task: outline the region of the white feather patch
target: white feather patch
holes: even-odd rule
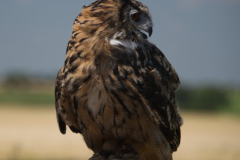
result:
[[[116,46],[123,46],[130,49],[134,50],[137,46],[137,44],[133,42],[131,42],[128,40],[123,40],[111,39],[110,42],[111,45]]]

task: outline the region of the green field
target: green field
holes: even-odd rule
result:
[[[216,113],[240,114],[240,89],[235,89],[231,88],[231,89],[211,87],[201,87],[189,88],[181,86],[179,90],[175,93],[181,110],[192,111]],[[15,83],[17,82],[6,82],[0,85],[0,104],[12,104],[33,105],[31,106],[38,105],[54,105],[54,81],[32,81],[28,80],[28,81],[21,82]]]
[[[6,83],[1,85],[0,88],[0,104],[13,104],[32,105],[41,105],[54,104],[54,82],[52,81],[29,81],[31,82],[20,84],[22,83],[18,84],[13,83],[13,84]]]

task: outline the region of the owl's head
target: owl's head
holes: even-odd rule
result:
[[[121,7],[119,11],[120,13],[120,19],[118,20],[122,21],[123,24],[125,29],[130,28],[128,29],[136,34],[137,34],[141,33],[143,37],[147,38],[147,37],[142,31],[148,32],[149,36],[153,35],[152,34],[152,22],[148,7],[144,5],[140,2],[133,0],[122,0],[122,9]]]
[[[80,31],[85,33],[91,36],[96,36],[100,38],[107,38],[112,39],[110,38],[121,39],[129,39],[133,41],[137,41],[143,39],[147,39],[148,36],[143,32],[148,32],[150,37],[152,33],[152,22],[148,7],[139,2],[135,0],[97,0],[91,4],[83,7],[82,11],[76,19],[73,28],[74,31]]]

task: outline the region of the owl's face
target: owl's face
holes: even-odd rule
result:
[[[123,17],[122,22],[127,30],[132,31],[134,34],[139,35],[146,39],[147,39],[147,35],[142,31],[148,32],[149,36],[153,35],[152,34],[152,22],[148,7],[144,5],[140,2],[134,0],[128,1],[125,0],[122,7],[124,7],[123,8],[120,13],[120,19],[121,21],[121,16]],[[126,6],[123,5],[125,4]]]

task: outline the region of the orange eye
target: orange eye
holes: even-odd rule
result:
[[[135,21],[135,22],[139,19],[139,15],[140,14],[136,13],[131,15],[131,19]]]

